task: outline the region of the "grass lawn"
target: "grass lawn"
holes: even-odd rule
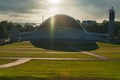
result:
[[[33,60],[25,64],[18,66],[6,69],[0,69],[0,73],[1,79],[12,80],[43,80],[120,80],[120,61],[51,61],[37,60]]]
[[[50,54],[38,53],[2,53],[4,54],[0,53],[0,57],[26,57],[26,58],[30,57],[34,58],[32,57],[37,58],[93,58],[95,57],[85,54],[77,53],[63,54],[62,53],[60,54],[61,53],[57,54],[58,53],[54,54]]]
[[[90,51],[99,55],[104,56],[109,58],[113,58],[120,59],[120,45],[111,44],[105,43],[97,43],[99,47],[99,49],[92,51]]]
[[[99,53],[99,55],[113,59],[120,59],[120,53]]]
[[[16,61],[17,60],[5,60],[7,59],[4,60],[0,59],[0,65],[3,64],[4,64]]]
[[[31,60],[31,61],[21,65],[10,68],[2,69],[0,69],[0,79],[3,80],[120,80],[120,61],[115,60],[105,61],[57,61],[39,60]],[[68,52],[49,50],[34,47],[31,43],[27,42],[19,42],[17,43],[10,44],[8,45],[0,46],[0,57],[47,57],[55,57],[62,58],[60,57],[67,58],[92,58],[92,56],[86,55],[79,52]],[[120,45],[109,44],[105,43],[97,43],[99,47],[100,48],[93,51],[90,51],[90,52],[104,56],[111,58],[120,58]],[[6,62],[10,60],[0,60],[0,64],[2,64],[5,62]],[[45,53],[47,52],[54,52],[52,53]],[[58,52],[60,53],[57,53]]]
[[[118,45],[107,43],[97,43],[97,44],[99,47],[100,48],[93,51],[90,52],[99,53],[120,53],[120,45]]]
[[[2,46],[0,46],[0,57],[33,57],[44,58],[42,57],[47,58],[93,58],[93,56],[88,55],[80,53],[81,52],[68,52],[58,51],[52,50],[48,50],[41,48],[37,48],[33,46],[30,42],[19,42],[15,43]],[[47,52],[51,52],[52,53],[47,53]]]

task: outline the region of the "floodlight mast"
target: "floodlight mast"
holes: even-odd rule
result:
[[[115,21],[115,11],[114,7],[111,7],[111,9],[109,9],[109,31],[108,32],[110,40],[113,40],[114,34]]]

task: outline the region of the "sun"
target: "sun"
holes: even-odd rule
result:
[[[60,0],[50,0],[48,1],[52,4],[56,4],[60,3]]]

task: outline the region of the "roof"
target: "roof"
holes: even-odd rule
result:
[[[47,19],[47,20],[42,23],[39,27],[41,29],[42,28],[54,26],[54,27],[61,26],[61,27],[64,26],[75,28],[81,29],[84,30],[80,24],[80,23],[77,22],[74,18],[67,15],[59,14],[61,15],[56,15]]]

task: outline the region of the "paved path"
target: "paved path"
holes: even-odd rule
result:
[[[96,57],[94,58],[25,58],[11,57],[1,57],[0,59],[19,59],[16,61],[11,63],[0,65],[0,70],[2,68],[6,68],[16,66],[27,62],[31,60],[65,60],[63,61],[68,60],[66,61],[75,60],[85,60],[83,61],[90,60],[88,61],[93,60],[110,60],[107,58],[102,56],[92,53],[84,51],[81,51],[77,53],[79,53],[87,54],[88,55]],[[46,52],[44,53],[50,53],[52,54],[57,53],[61,53],[59,54],[63,53],[67,53],[68,52]],[[70,48],[74,50],[78,51],[80,50],[75,49],[71,44],[70,47]],[[74,53],[73,51],[72,53]],[[70,54],[68,54],[68,55],[69,55]]]
[[[93,53],[84,51],[80,51],[79,49],[73,48],[75,47],[68,42],[66,42],[72,50],[78,51],[77,52],[77,54],[80,53],[86,54],[92,56],[96,57],[94,58],[28,58],[30,57],[26,58],[12,57],[1,57],[0,59],[4,59],[2,60],[6,59],[10,60],[8,59],[17,59],[17,61],[6,64],[0,65],[0,69],[5,68],[7,68],[15,66],[26,63],[27,62],[31,60],[58,60],[69,61],[73,60],[71,61],[75,60],[73,61],[77,60],[78,61],[83,61],[81,60],[85,61],[89,60],[87,61],[94,60],[113,60],[108,58],[107,58]],[[68,55],[73,53],[75,52],[42,52],[41,53],[52,54],[57,54],[55,53],[60,54],[68,54]],[[36,53],[40,53],[40,52],[33,52]],[[16,53],[20,53],[22,52],[18,52]],[[27,52],[25,53],[29,53],[31,52]],[[20,49],[22,48],[17,48]],[[29,49],[31,49],[30,47]],[[118,60],[120,60],[119,58]]]
[[[105,59],[91,58],[24,58],[10,57],[3,57],[5,58],[0,58],[1,59],[19,59],[17,61],[6,64],[0,65],[0,69],[5,68],[7,68],[19,65],[27,62],[31,60],[60,60],[69,61],[73,60],[71,61],[76,60],[85,60],[83,61],[90,60],[107,60]]]
[[[13,59],[24,60],[22,61],[27,60],[69,60],[67,61],[74,60],[102,60],[104,59],[92,58],[25,58],[13,57],[4,57],[0,58],[1,60],[4,59],[2,60],[6,59],[10,60],[8,59]],[[105,58],[104,60],[106,60]]]
[[[32,59],[26,58],[20,58],[22,59],[18,59],[17,61],[6,64],[0,65],[0,70],[2,68],[6,68],[11,67],[25,63],[31,60]],[[5,58],[0,58],[0,59],[4,59]],[[7,59],[7,58],[6,57],[6,59]],[[11,57],[11,59],[12,59],[12,58]],[[17,58],[16,57],[16,59],[17,59]]]
[[[105,60],[120,60],[120,59],[114,59],[100,58],[24,58],[10,57],[2,57],[4,58],[0,58],[1,59],[5,60],[6,59],[19,59],[17,61],[6,64],[0,65],[0,69],[5,68],[7,68],[19,65],[27,62],[31,60],[54,60],[52,61],[56,60],[67,61],[74,61],[72,60],[77,61],[75,60],[80,61],[84,61],[97,60],[102,60],[100,61]]]
[[[73,46],[71,43],[67,42],[66,42],[72,50],[74,50],[88,55],[93,56],[100,59],[105,60],[109,58],[107,58],[102,56],[89,52],[85,51],[81,51]]]
[[[27,62],[31,60],[65,60],[63,61],[68,60],[66,61],[75,60],[85,60],[83,61],[87,60],[91,61],[89,60],[111,60],[107,58],[96,54],[84,51],[80,51],[72,46],[70,43],[66,42],[69,46],[70,48],[76,51],[78,51],[78,53],[82,53],[85,54],[96,57],[94,58],[25,58],[11,57],[4,57],[0,58],[1,59],[19,59],[16,61],[11,63],[0,65],[0,70],[2,68],[6,68],[16,66]],[[50,53],[52,54],[57,53],[61,53],[59,54],[63,53],[67,53],[68,52],[46,52],[44,53]],[[73,51],[72,53],[74,53]],[[37,52],[36,51],[36,53],[37,53]],[[68,54],[68,55],[69,55],[70,54]]]
[[[92,53],[84,51],[80,52],[82,53],[93,56],[103,60],[109,59],[107,58],[102,56]]]

